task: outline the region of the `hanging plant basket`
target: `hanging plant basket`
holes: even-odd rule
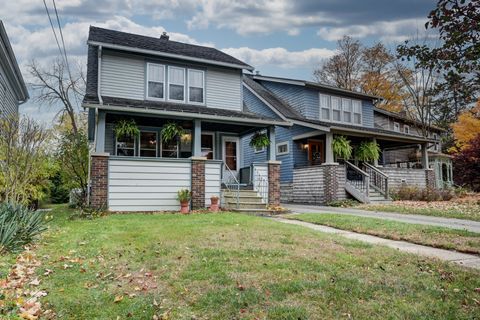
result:
[[[162,127],[161,134],[161,138],[164,143],[168,143],[174,140],[179,141],[181,137],[181,136],[185,134],[185,131],[181,126],[174,122],[170,122],[166,124]]]
[[[371,141],[370,142],[364,141],[356,148],[355,153],[356,159],[365,162],[378,160],[380,156],[380,149],[379,145],[375,142]]]
[[[138,127],[133,119],[129,119],[131,120],[121,120],[115,123],[115,126],[114,131],[117,138],[132,138],[137,137],[140,135],[140,131]]]
[[[344,159],[345,160],[349,160],[352,154],[352,149],[350,141],[344,136],[336,136],[333,140],[332,144],[332,148],[334,155],[338,158]]]
[[[256,132],[252,137],[249,144],[250,144],[251,147],[258,149],[264,148],[269,146],[270,144],[270,140],[267,135],[266,133],[260,132]]]

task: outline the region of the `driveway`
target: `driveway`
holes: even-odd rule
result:
[[[352,215],[372,218],[376,218],[414,224],[437,226],[455,229],[460,229],[478,233],[480,233],[480,222],[476,221],[429,216],[405,214],[386,212],[369,211],[349,208],[342,208],[322,206],[291,204],[282,204],[282,206],[292,211],[292,213],[316,213],[321,214],[328,213]]]

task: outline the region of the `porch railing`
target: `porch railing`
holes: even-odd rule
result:
[[[345,188],[349,193],[360,201],[364,203],[369,203],[369,184],[370,178],[369,174],[359,168],[353,164],[348,161],[345,161],[346,169],[346,181]]]
[[[367,163],[365,163],[364,162],[365,172],[369,174],[369,180],[370,184],[373,188],[379,192],[387,199],[389,198],[389,187],[388,182],[389,178],[387,174],[384,173],[375,167]]]
[[[224,172],[225,176],[223,177],[222,181],[225,186],[230,194],[235,194],[236,208],[237,210],[239,208],[240,188],[240,183],[236,176],[228,166],[225,162],[224,164],[225,168]]]
[[[251,170],[253,174],[252,181],[253,187],[256,192],[260,195],[264,204],[268,204],[268,190],[269,186],[268,177],[265,177],[265,176],[259,168],[253,164]],[[268,174],[268,169],[266,170],[267,174]]]

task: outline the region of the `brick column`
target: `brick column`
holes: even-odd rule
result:
[[[270,160],[268,163],[268,204],[274,206],[280,206],[280,169],[281,161]]]
[[[97,209],[108,209],[108,165],[109,153],[91,153],[90,176],[90,206],[91,206]]]
[[[192,209],[201,209],[205,208],[205,165],[206,157],[192,157],[191,160],[192,160],[191,189],[192,194],[191,205]]]
[[[427,169],[425,170],[426,182],[426,187],[429,189],[436,189],[436,180],[435,171],[432,169]]]
[[[337,173],[339,166],[338,164],[323,164],[324,170],[324,190],[325,204],[333,201],[338,200],[338,186],[339,188]]]

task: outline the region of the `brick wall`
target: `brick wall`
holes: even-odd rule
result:
[[[205,163],[206,157],[205,159],[201,158],[192,158],[192,183],[191,181],[192,186],[191,190],[192,194],[192,198],[191,202],[192,206],[192,210],[205,208]]]
[[[108,209],[108,161],[109,157],[108,154],[91,154],[90,177],[90,206],[99,209]]]
[[[340,167],[336,164],[326,164],[322,165],[324,169],[324,194],[325,204],[333,201],[338,200],[339,178],[337,174],[337,169]]]
[[[268,183],[269,181],[268,190],[268,199],[269,205],[276,206],[280,206],[280,167],[281,161],[268,161]]]

